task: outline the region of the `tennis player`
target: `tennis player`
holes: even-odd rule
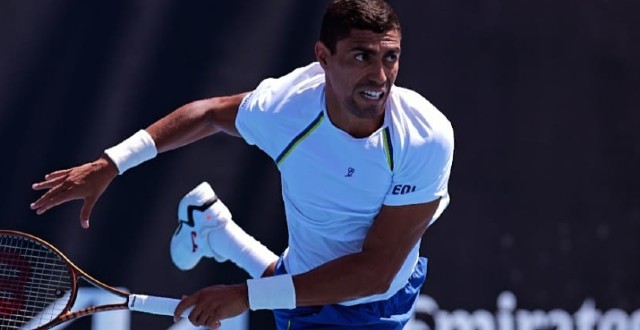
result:
[[[399,67],[401,36],[399,20],[390,5],[383,0],[334,0],[323,16],[319,41],[315,45],[316,62],[294,70],[283,77],[265,79],[251,92],[196,101],[183,106],[105,152],[97,161],[47,174],[44,181],[34,184],[32,188],[49,190],[30,206],[38,215],[57,205],[76,199],[85,200],[80,213],[82,226],[88,227],[91,210],[102,193],[116,176],[162,152],[183,146],[220,131],[242,137],[248,144],[257,146],[272,158],[281,172],[282,190],[289,236],[289,247],[279,258],[236,226],[229,213],[208,184],[203,183],[184,197],[178,211],[194,204],[191,221],[185,218],[181,225],[206,241],[201,254],[221,260],[231,258],[253,276],[245,284],[209,286],[183,299],[176,309],[176,315],[193,305],[189,319],[193,324],[216,328],[220,321],[248,310],[273,309],[278,329],[402,329],[410,318],[426,273],[426,259],[418,256],[421,237],[429,225],[438,218],[449,202],[447,186],[453,158],[453,129],[445,116],[417,92],[394,85]],[[199,259],[180,252],[180,244],[192,244],[193,235],[185,236],[179,226],[172,244],[172,258],[180,268],[189,269]],[[216,219],[209,227],[196,219],[207,212]]]

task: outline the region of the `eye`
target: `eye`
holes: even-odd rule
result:
[[[389,62],[394,62],[398,61],[399,57],[399,54],[397,53],[391,53],[387,55],[385,59]]]
[[[356,54],[355,54],[354,58],[356,61],[363,62],[367,60],[368,59],[368,55],[365,53],[358,53]]]

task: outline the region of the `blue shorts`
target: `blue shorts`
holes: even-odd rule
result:
[[[290,310],[273,310],[277,329],[282,330],[317,329],[386,329],[401,330],[412,316],[415,306],[416,299],[426,278],[427,268],[427,258],[420,257],[406,286],[387,300],[378,301],[350,306],[345,306],[336,304],[332,305],[301,307]],[[275,275],[285,274],[286,270],[281,259],[276,264]]]

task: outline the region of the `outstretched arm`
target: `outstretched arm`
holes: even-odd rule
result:
[[[431,202],[404,206],[383,206],[367,235],[361,252],[350,254],[324,264],[308,272],[292,277],[295,288],[295,306],[313,306],[337,303],[362,297],[386,292],[409,253],[424,233],[440,202],[439,198]],[[187,307],[194,305],[194,309],[190,314],[189,319],[195,325],[213,326],[220,320],[238,315],[251,307],[251,290],[245,283],[225,286],[219,285],[204,288],[183,299],[175,310],[175,317],[177,321]],[[273,293],[287,295],[282,292]]]
[[[218,97],[191,102],[177,109],[149,126],[146,131],[153,141],[157,153],[174,149],[194,142],[215,133],[222,131],[235,136],[239,135],[234,125],[238,108],[246,92],[232,96]],[[47,190],[41,197],[29,206],[39,215],[56,206],[72,200],[82,199],[84,203],[80,213],[81,226],[88,228],[90,215],[95,204],[111,182],[120,172],[116,165],[108,156],[103,154],[100,158],[92,162],[86,163],[76,167],[55,171],[45,175],[44,181],[32,184],[33,190]]]
[[[235,126],[235,120],[239,106],[246,93],[236,95],[223,97],[218,97],[191,102],[177,109],[149,126],[146,130],[154,140],[158,153],[167,151],[181,147],[221,131],[234,136],[240,136]]]

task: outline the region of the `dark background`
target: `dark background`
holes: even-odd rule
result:
[[[637,22],[640,2],[634,0],[448,1],[393,1],[403,26],[402,64],[397,84],[417,90],[443,111],[453,123],[456,134],[456,152],[450,186],[452,202],[447,212],[424,236],[423,251],[430,259],[430,274],[423,291],[435,299],[442,309],[496,309],[496,296],[506,289],[518,295],[518,308],[576,311],[587,297],[595,300],[599,309],[619,308],[629,312],[640,308],[640,108],[640,26]],[[101,152],[179,106],[196,99],[251,90],[265,77],[282,75],[313,60],[313,47],[326,1],[104,1],[9,1],[0,1],[0,197],[0,228],[28,231],[52,242],[87,272],[108,283],[159,295],[179,296],[210,284],[242,282],[247,276],[230,264],[206,263],[187,273],[178,271],[169,260],[168,243],[175,227],[178,199],[201,181],[210,181],[241,226],[279,254],[287,244],[277,168],[269,158],[240,139],[220,135],[163,155],[126,173],[113,182],[94,210],[89,231],[79,227],[79,200],[37,216],[27,207],[41,195],[29,188],[46,173],[96,159]],[[132,329],[168,328],[171,319],[135,314]],[[269,312],[252,313],[252,329],[271,329]]]

